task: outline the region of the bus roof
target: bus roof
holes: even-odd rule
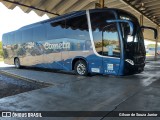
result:
[[[65,18],[73,16],[78,15],[85,12],[85,10],[81,11],[76,11],[66,14],[59,16],[57,16],[57,17],[45,20],[35,23],[28,25],[25,26],[20,28],[19,30],[25,29],[35,26],[49,22],[53,21],[57,21],[65,19]]]
[[[24,26],[18,29],[19,30],[21,31],[22,30],[28,29],[33,27],[38,26],[45,23],[53,21],[57,21],[62,20],[66,18],[74,16],[79,15],[85,12],[87,10],[82,10],[80,11],[76,11],[69,13],[59,16],[57,16],[57,17],[45,20],[35,23]],[[112,8],[105,8],[101,9],[97,8],[99,9],[90,9],[89,11],[95,12],[98,11],[103,10],[101,11],[106,10],[117,11],[121,11],[131,15],[135,17],[136,18],[135,16],[126,11],[120,9]],[[15,32],[13,31],[9,32],[7,33],[10,33]],[[16,29],[15,31],[17,31]]]
[[[76,11],[69,13],[59,16],[58,16],[54,18],[49,19],[35,23],[21,27],[19,30],[27,29],[32,27],[36,27],[35,26],[43,24],[49,22],[53,21],[57,21],[62,20],[69,17],[78,15],[83,13],[87,10],[82,10],[80,11]],[[90,9],[89,11],[95,12],[101,10],[103,11],[104,10],[120,11],[124,12],[133,16],[136,18],[135,16],[126,11],[120,9],[112,8],[104,8],[102,9]]]

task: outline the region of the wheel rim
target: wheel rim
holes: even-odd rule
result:
[[[78,74],[83,75],[85,74],[86,70],[86,68],[84,64],[80,63],[79,63],[77,67],[77,70]]]
[[[17,58],[15,61],[15,65],[18,69],[19,65],[19,60]]]

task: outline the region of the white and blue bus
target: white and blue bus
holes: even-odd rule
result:
[[[144,44],[144,40],[141,27],[139,23],[137,18],[133,15],[125,11],[118,9],[106,9],[95,9],[82,11],[78,11],[70,13],[47,20],[33,24],[25,26],[15,31],[7,33],[3,35],[3,40],[4,62],[7,64],[14,64],[18,69],[22,66],[39,67],[41,68],[58,69],[70,71],[75,70],[76,73],[80,75],[86,75],[89,73],[110,74],[115,75],[122,75],[138,73],[144,70],[145,62],[145,57],[146,53]]]

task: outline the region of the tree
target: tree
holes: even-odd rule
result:
[[[148,44],[147,46],[150,48],[155,48],[155,44]],[[159,44],[158,47],[160,47]]]
[[[0,57],[4,56],[3,55],[2,45],[2,41],[0,41]]]
[[[2,50],[2,41],[0,41],[0,50]]]

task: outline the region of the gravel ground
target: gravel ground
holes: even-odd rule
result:
[[[38,89],[45,87],[45,85],[43,85],[36,83],[31,82],[19,79],[14,78],[4,75],[0,74],[0,98],[1,98],[14,95],[25,92]]]

